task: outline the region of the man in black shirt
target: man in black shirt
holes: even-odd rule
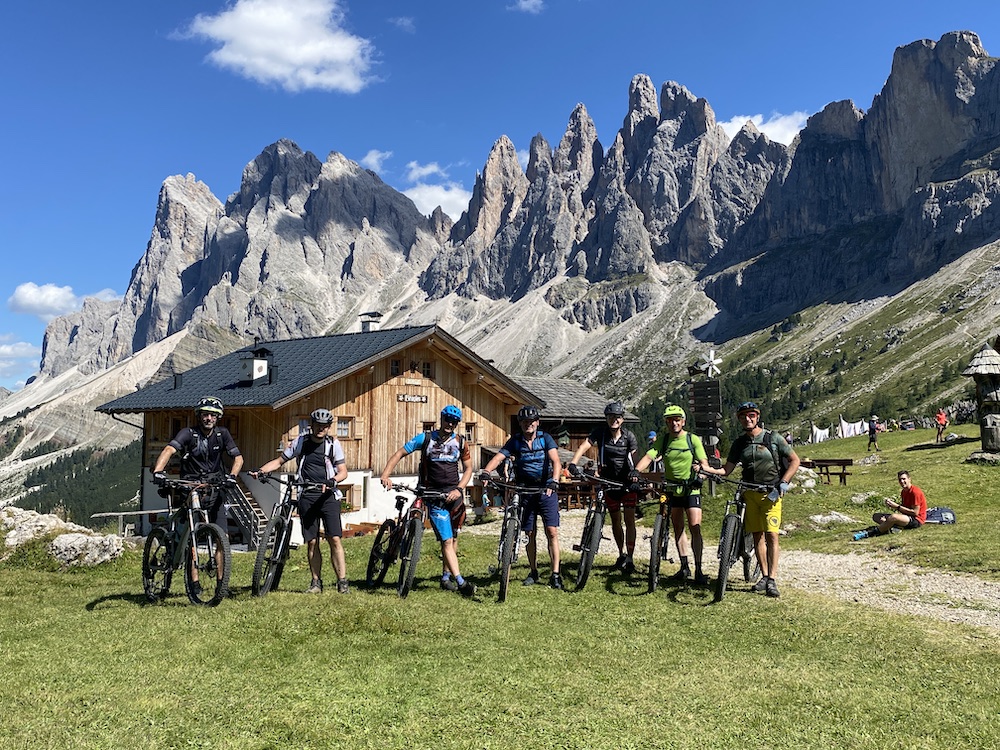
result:
[[[221,400],[213,397],[203,397],[196,405],[195,414],[198,424],[194,427],[185,427],[164,447],[151,470],[157,481],[167,478],[164,471],[172,456],[177,453],[180,458],[180,479],[198,479],[208,475],[224,473],[223,452],[233,459],[227,480],[234,484],[243,464],[243,458],[228,429],[217,425],[224,412]],[[210,523],[218,523],[224,500],[223,492],[217,492],[212,506],[207,508]],[[220,526],[226,532],[227,524],[224,517]]]

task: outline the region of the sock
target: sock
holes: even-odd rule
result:
[[[446,572],[442,574],[441,578],[442,582],[448,582],[451,576],[450,573]]]
[[[680,556],[680,564],[681,568],[686,570],[689,569],[689,564],[687,556]]]
[[[460,587],[465,585],[465,580],[463,576],[459,575],[456,578],[456,582]]]

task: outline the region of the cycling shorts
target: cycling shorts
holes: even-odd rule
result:
[[[439,542],[446,542],[454,536],[452,522],[452,518],[448,508],[437,505],[430,505],[428,515],[433,530]]]
[[[320,521],[322,521],[325,537],[330,538],[342,536],[340,493],[330,490],[324,493],[306,492],[300,497],[297,504],[299,513],[303,540],[308,542],[318,538]]]
[[[700,509],[702,506],[700,493],[696,493],[688,494],[682,493],[674,495],[674,494],[667,494],[669,508],[673,509],[677,508],[682,509],[691,509],[696,508]]]
[[[558,494],[553,491],[540,490],[537,494],[526,494],[521,496],[521,525],[524,532],[531,532],[534,528],[536,514],[541,515],[543,526],[548,527],[559,527],[560,521]]]
[[[780,527],[782,502],[781,498],[772,502],[766,493],[751,491],[747,490],[742,494],[746,502],[746,509],[744,525],[746,531],[759,533],[764,532],[778,533]]]
[[[907,529],[913,529],[920,528],[922,525],[920,521],[915,517],[910,517],[908,525],[902,528]]]
[[[638,495],[627,490],[606,490],[604,497],[606,506],[609,511],[617,512],[624,508],[636,508],[638,500]]]

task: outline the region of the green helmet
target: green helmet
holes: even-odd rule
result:
[[[668,404],[663,413],[664,418],[678,416],[686,420],[686,414],[681,406],[674,404]]]

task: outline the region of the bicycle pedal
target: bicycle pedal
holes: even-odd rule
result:
[[[579,552],[583,549],[580,544],[576,544],[572,545],[572,547],[573,551]]]

